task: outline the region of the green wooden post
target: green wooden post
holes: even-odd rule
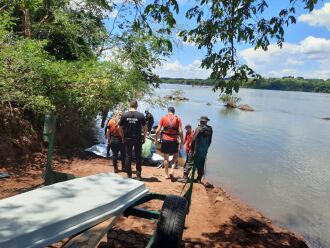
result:
[[[44,177],[45,185],[49,185],[53,183],[54,179],[54,175],[52,168],[52,160],[54,143],[56,124],[56,117],[52,114],[46,114],[45,117],[43,133],[43,137],[45,142],[48,142],[48,149],[47,162]]]
[[[46,185],[50,185],[56,183],[73,179],[76,177],[72,174],[53,171],[52,164],[53,151],[55,139],[56,119],[55,115],[53,114],[46,114],[45,117],[44,125],[43,136],[45,142],[48,142],[48,151],[47,162],[45,171],[44,176],[44,184]]]

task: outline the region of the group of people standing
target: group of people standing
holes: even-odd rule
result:
[[[165,178],[170,179],[174,179],[174,168],[178,159],[179,149],[183,148],[184,143],[186,146],[187,159],[185,165],[183,179],[188,181],[188,176],[194,163],[197,169],[197,182],[201,182],[204,175],[204,169],[207,152],[212,140],[212,127],[207,124],[209,120],[206,116],[202,116],[199,120],[199,125],[194,132],[190,124],[185,126],[186,132],[185,139],[183,134],[181,118],[175,114],[175,107],[169,107],[167,115],[162,117],[156,130],[155,144],[160,143],[161,147],[161,151],[164,155]],[[111,147],[113,159],[114,172],[118,173],[118,152],[121,154],[122,171],[126,171],[128,177],[132,178],[132,171],[131,167],[133,154],[134,149],[136,165],[136,180],[142,180],[142,159],[141,155],[142,149],[142,145],[146,142],[148,133],[150,134],[154,123],[154,119],[151,113],[145,111],[146,116],[137,111],[138,105],[137,100],[132,100],[129,105],[129,110],[124,113],[117,111],[109,121],[106,128],[106,137],[108,141],[109,147]],[[173,160],[169,161],[170,155],[173,155]],[[171,169],[169,173],[169,166]]]

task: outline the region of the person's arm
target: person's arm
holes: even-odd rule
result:
[[[144,115],[141,115],[140,120],[140,125],[142,126],[143,130],[143,138],[142,142],[144,143],[146,139],[148,131],[147,126],[146,119]]]
[[[119,133],[121,137],[122,141],[124,141],[124,137],[123,126],[119,126]]]
[[[104,130],[104,134],[106,138],[107,136],[107,132],[108,130],[109,120],[105,126]]]
[[[143,129],[144,135],[143,142],[144,144],[147,136],[148,131],[147,126],[148,125],[145,125],[144,124]]]
[[[213,129],[211,127],[211,133],[209,142],[208,147],[211,145],[213,134]]]
[[[124,121],[123,116],[122,116],[118,124],[119,126],[119,128],[118,128],[120,136],[121,136],[122,142],[124,142],[124,137],[125,139],[124,134],[123,128],[124,124]]]
[[[161,130],[163,125],[163,117],[160,121],[158,126],[156,130],[155,143],[159,142],[158,141],[158,140],[160,133]]]
[[[109,125],[109,121],[106,127],[106,131],[107,129],[105,136],[106,134],[106,138],[109,142],[110,138],[110,134],[111,130]]]
[[[181,146],[183,146],[184,142],[183,144],[184,141],[183,136],[182,123],[180,118],[179,120],[179,128],[178,129],[179,135]]]
[[[199,128],[197,127],[194,133],[191,144],[191,151],[194,151],[196,140],[197,137],[199,132]]]
[[[181,149],[184,144],[183,140],[184,142],[183,137],[183,132],[181,127],[179,127],[179,139],[180,137]]]

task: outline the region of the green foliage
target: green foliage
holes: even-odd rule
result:
[[[311,12],[318,0],[287,0],[288,4],[287,8],[278,10],[278,15],[267,17],[266,12],[269,7],[267,0],[196,0],[194,6],[186,11],[185,15],[189,22],[188,28],[181,30],[179,35],[185,43],[188,41],[197,45],[199,49],[206,50],[206,54],[202,60],[201,67],[212,70],[210,77],[215,81],[214,90],[220,89],[223,92],[231,94],[233,91],[238,92],[240,86],[251,78],[260,79],[259,75],[246,65],[241,63],[237,55],[236,46],[239,44],[247,44],[252,46],[256,49],[260,49],[267,50],[271,41],[274,41],[281,47],[284,41],[284,27],[296,23],[295,13],[296,5],[301,4]],[[174,14],[180,10],[176,0],[163,1],[155,0],[152,3],[148,4],[141,18],[138,22],[136,26],[143,24],[150,33],[164,31],[164,33],[170,33],[172,28],[177,26]],[[163,23],[164,28],[161,29],[153,28],[149,25],[148,18],[152,19],[156,23]]]
[[[226,106],[232,107],[236,107],[236,105],[241,99],[241,98],[235,95],[229,94],[221,94],[219,98],[219,100],[223,102]]]
[[[57,61],[54,57],[49,55],[43,48],[46,44],[46,42],[24,39],[20,39],[14,43],[3,48],[0,54],[0,63],[4,65],[0,69],[0,95],[2,104],[9,103],[31,110],[37,114],[41,114],[53,111],[65,121],[69,121],[72,114],[77,114],[82,118],[92,120],[100,110],[112,108],[122,101],[126,101],[136,95],[147,90],[147,84],[141,74],[137,71],[133,69],[125,69],[120,65],[108,62],[99,62],[95,60],[69,61]]]
[[[214,86],[215,84],[215,80],[209,79],[193,79],[175,78],[161,78],[161,83],[174,84],[180,84],[189,85],[198,86],[196,85],[205,86]]]
[[[305,79],[301,77],[293,78],[295,77],[285,77],[281,78],[260,79],[255,81],[256,82],[250,81],[246,82],[243,87],[259,89],[279,90],[290,91],[300,91],[311,92],[330,93],[330,80],[314,79]]]
[[[49,41],[44,49],[53,55],[58,59],[73,60],[90,58],[94,56],[94,50],[105,41],[108,37],[106,30],[102,21],[102,16],[97,13],[96,9],[93,12],[90,5],[86,5],[83,9],[77,7],[75,8],[72,7],[73,2],[67,1],[44,1],[40,0],[22,1],[18,0],[14,1],[5,0],[3,4],[5,9],[11,9],[10,13],[15,25],[13,30],[16,35],[28,38],[41,40],[46,39]],[[95,8],[97,7],[96,1],[89,1]],[[105,9],[110,8],[105,6]]]
[[[175,97],[178,97],[183,96],[183,92],[184,94],[183,90],[179,89],[175,89],[171,91],[171,95]]]
[[[246,88],[263,89],[275,90],[294,91],[316,92],[325,93],[330,93],[330,79],[326,80],[318,79],[305,79],[302,77],[284,77],[282,78],[270,78],[268,79],[264,78],[256,80],[249,80],[243,84],[242,82],[242,87]],[[174,84],[182,84],[191,85],[195,86],[200,85],[214,86],[215,81],[210,79],[192,79],[170,78],[161,78],[161,83]]]
[[[132,24],[119,28],[120,32],[113,35],[107,31],[103,19],[120,4],[105,0],[96,0],[76,1],[62,0],[58,1],[50,0],[2,0],[0,6],[0,106],[8,105],[33,112],[37,118],[48,112],[54,112],[58,117],[59,125],[71,123],[77,123],[77,127],[90,123],[99,112],[113,108],[132,98],[140,97],[149,92],[149,83],[159,81],[158,77],[152,73],[152,68],[159,63],[159,57],[169,55],[168,44],[160,40],[157,36],[149,35],[141,29],[141,32],[133,32]],[[110,62],[104,61],[102,57],[104,51],[115,48],[117,52],[116,56],[112,57]],[[139,1],[129,4],[134,7]]]
[[[246,65],[240,63],[237,54],[236,45],[242,43],[251,45],[257,49],[267,50],[271,40],[275,40],[279,46],[282,46],[284,39],[284,27],[296,22],[294,15],[295,13],[295,4],[300,1],[289,0],[290,6],[286,9],[280,10],[278,16],[267,18],[263,16],[268,7],[267,0],[251,0],[247,1],[239,0],[202,0],[197,4],[186,12],[186,17],[196,23],[194,27],[188,30],[183,30],[180,34],[184,41],[189,40],[195,43],[200,49],[204,47],[207,51],[206,55],[202,61],[202,67],[212,70],[210,78],[215,80],[216,83],[214,88],[230,94],[234,91],[238,92],[240,86],[250,78],[259,79],[260,75],[256,74],[253,70]],[[302,0],[308,9],[312,10],[316,1],[314,0]]]

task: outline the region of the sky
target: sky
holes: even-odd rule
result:
[[[275,43],[270,45],[268,51],[256,50],[248,45],[239,45],[237,48],[240,61],[246,64],[264,77],[300,76],[306,78],[315,78],[330,79],[330,0],[320,0],[312,12],[304,9],[302,3],[296,7],[297,23],[285,28],[285,42],[281,50]],[[200,67],[201,61],[205,54],[204,50],[200,50],[193,44],[179,42],[175,47],[172,55],[158,67],[153,71],[161,77],[182,78],[209,78],[210,72]],[[289,0],[268,0],[269,7],[265,14],[267,16],[274,16],[278,15],[279,10],[287,7]],[[178,0],[180,9],[180,13],[177,17],[177,24],[181,27],[188,25],[183,13],[192,6],[195,0]]]

